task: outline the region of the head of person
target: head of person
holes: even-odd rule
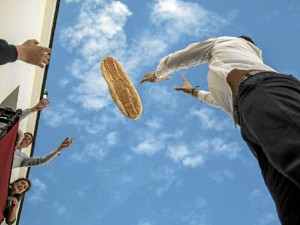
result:
[[[29,146],[33,141],[34,138],[32,133],[28,132],[27,132],[23,134],[25,135],[24,136],[22,140],[18,146],[16,147],[19,148],[25,148]]]
[[[239,38],[241,38],[253,44],[253,45],[257,45],[255,43],[250,37],[246,36],[239,36]]]
[[[14,182],[10,184],[10,190],[13,195],[22,195],[28,191],[29,191],[29,190],[31,186],[31,181],[26,178],[20,178],[14,181]]]

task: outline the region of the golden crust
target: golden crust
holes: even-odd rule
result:
[[[106,56],[101,63],[101,68],[102,74],[106,82],[107,82],[109,91],[114,101],[122,113],[126,116],[133,119],[138,119],[142,112],[142,104],[139,95],[122,66],[117,60],[110,56]]]

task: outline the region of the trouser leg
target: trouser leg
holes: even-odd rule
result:
[[[300,170],[300,82],[295,79],[288,76],[280,75],[276,75],[261,77],[262,75],[257,76],[245,81],[239,88],[238,104],[242,135],[252,151],[258,159],[265,182],[275,202],[280,217],[283,224],[295,224],[292,222],[285,222],[296,220],[300,224],[299,218],[300,210]]]

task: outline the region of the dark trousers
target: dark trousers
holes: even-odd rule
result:
[[[250,149],[257,159],[266,185],[274,200],[280,221],[284,225],[300,225],[300,81],[291,76],[269,72],[263,72],[247,79],[239,85],[237,100],[238,114],[241,130],[241,134],[243,138],[247,143]]]

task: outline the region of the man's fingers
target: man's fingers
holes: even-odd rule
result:
[[[187,89],[180,87],[179,87],[174,87],[174,90],[177,91],[183,91]]]
[[[38,45],[39,45],[39,42],[36,40],[34,39],[32,40],[33,44]]]
[[[140,82],[141,85],[143,82],[147,81],[146,77],[144,80],[143,78]]]
[[[44,64],[40,62],[41,63],[35,64],[41,68],[44,68],[45,65]]]
[[[168,77],[164,77],[162,78],[160,79],[162,80],[166,80],[164,81],[169,80],[171,79]]]
[[[49,54],[51,53],[51,49],[49,48],[44,47],[43,49],[44,51],[45,52]]]

